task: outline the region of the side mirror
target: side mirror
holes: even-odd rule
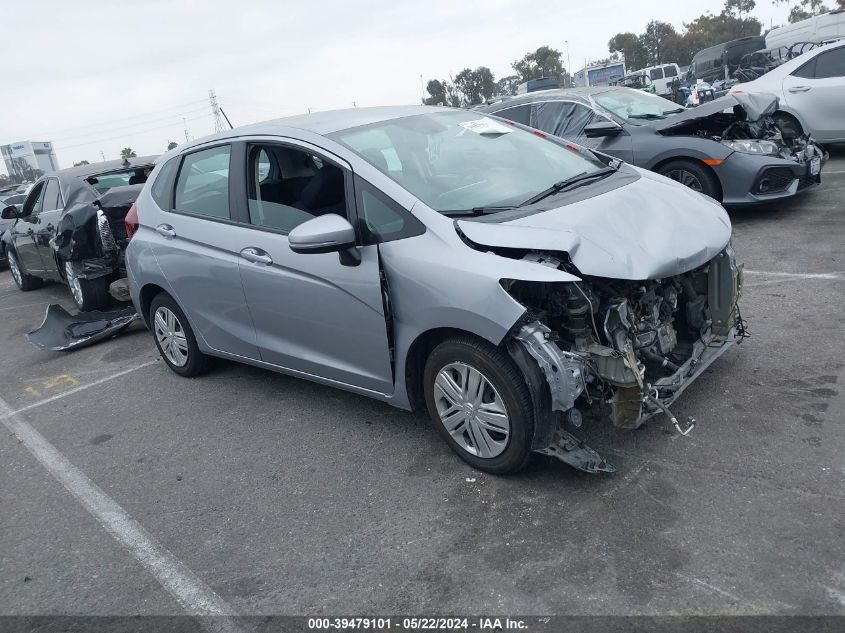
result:
[[[299,225],[289,232],[288,238],[290,247],[294,252],[303,254],[339,252],[354,248],[356,240],[354,229],[346,219],[336,214],[326,214],[307,221]]]
[[[594,138],[616,136],[622,131],[622,127],[611,121],[600,121],[588,125],[583,129],[587,138]]]
[[[19,214],[16,205],[9,205],[3,209],[0,213],[0,219],[8,220],[13,219],[19,219]]]

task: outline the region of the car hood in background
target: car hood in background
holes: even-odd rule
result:
[[[687,109],[683,112],[650,122],[651,127],[659,131],[670,129],[689,122],[701,119],[728,110],[732,110],[735,106],[739,106],[745,111],[748,121],[756,121],[775,112],[778,107],[778,97],[768,93],[754,93],[740,92],[741,87],[737,86],[736,91],[712,101],[704,103],[696,107]]]
[[[556,252],[565,252],[581,273],[593,276],[632,280],[656,279],[681,274],[704,264],[725,248],[731,237],[731,225],[726,212],[718,203],[671,180],[640,169],[642,177],[631,184],[573,204],[512,219],[505,212],[472,220],[457,220],[457,227],[470,241],[483,247]]]

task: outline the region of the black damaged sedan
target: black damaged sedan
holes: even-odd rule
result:
[[[75,167],[54,172],[41,177],[32,187],[22,204],[4,206],[1,218],[14,221],[0,238],[14,282],[20,290],[27,291],[38,287],[45,281],[66,282],[76,304],[83,311],[102,309],[109,303],[109,284],[125,275],[124,253],[128,238],[123,220],[140,192],[148,174],[152,170],[156,156],[147,156]]]
[[[773,95],[749,95],[738,92],[688,110],[655,95],[623,87],[600,87],[539,91],[497,101],[478,109],[610,155],[668,177],[729,205],[758,204],[795,195],[801,189],[820,182],[820,173],[828,155],[808,136],[801,133],[788,114],[778,111],[778,99]]]

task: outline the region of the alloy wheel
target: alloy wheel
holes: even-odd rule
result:
[[[154,317],[154,332],[162,352],[165,356],[174,366],[181,367],[187,365],[189,352],[187,339],[183,327],[175,313],[166,307],[162,306],[156,310]]]
[[[434,382],[434,398],[440,420],[455,442],[470,454],[487,459],[496,457],[505,451],[511,431],[510,421],[505,404],[497,390],[486,376],[472,366],[459,362],[455,362],[447,365],[438,372]]]
[[[80,281],[70,261],[66,261],[64,265],[65,267],[65,275],[68,286],[75,301],[81,309],[83,305],[83,295]]]
[[[691,172],[683,169],[673,169],[666,173],[667,177],[680,183],[698,192],[703,192],[703,187],[701,182],[697,176]]]
[[[16,257],[13,253],[9,252],[8,255],[8,261],[10,270],[14,280],[19,287],[22,285],[22,275],[17,262]]]

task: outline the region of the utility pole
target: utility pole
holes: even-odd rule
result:
[[[184,133],[186,141],[190,141],[190,139],[187,124],[185,117],[183,117]]]
[[[104,163],[106,159],[103,151],[101,150],[100,153],[103,161]]]
[[[211,105],[214,122],[214,132],[222,132],[225,128],[216,95],[214,90],[210,88],[209,93],[208,92]]]
[[[572,88],[572,72],[569,48],[568,40],[565,40],[566,49],[567,55],[567,63],[568,85],[567,87]]]

